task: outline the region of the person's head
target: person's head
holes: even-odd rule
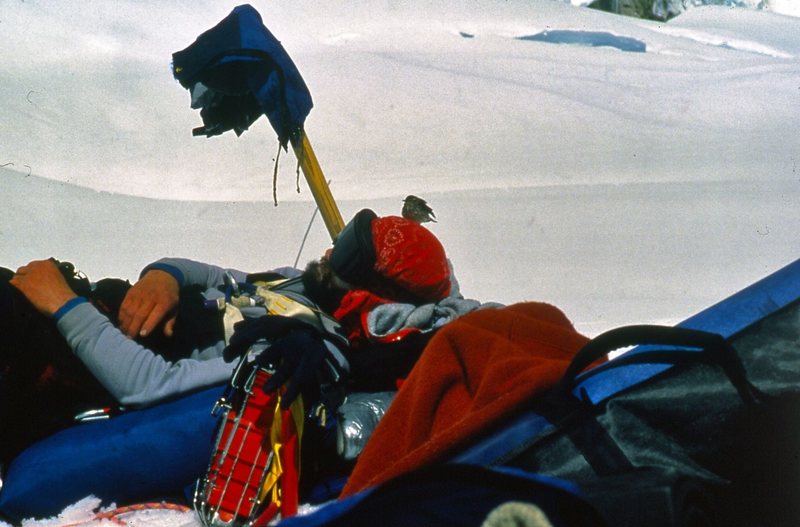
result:
[[[331,251],[317,263],[309,264],[305,274],[313,292],[330,300],[341,297],[348,288],[367,289],[395,301],[434,302],[447,296],[450,291],[450,273],[444,248],[431,231],[416,222],[397,216],[378,217],[373,211],[364,208],[349,222],[338,236]]]
[[[340,303],[350,286],[337,277],[332,270],[327,255],[319,259],[308,263],[302,275],[302,280],[306,295],[312,300],[324,311],[329,313],[333,313]]]

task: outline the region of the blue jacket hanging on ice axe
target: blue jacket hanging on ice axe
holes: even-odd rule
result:
[[[313,105],[310,93],[298,70],[281,44],[264,25],[258,12],[250,4],[237,7],[217,25],[200,35],[192,45],[173,54],[173,72],[176,79],[192,94],[192,108],[199,109],[204,125],[193,130],[194,135],[215,136],[232,129],[239,136],[262,115],[266,115],[284,149],[291,142],[329,232],[334,240],[344,223],[304,131],[304,122]]]

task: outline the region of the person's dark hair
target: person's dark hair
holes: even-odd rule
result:
[[[325,312],[331,314],[336,310],[347,290],[337,284],[334,279],[334,275],[328,260],[324,258],[319,260],[315,260],[308,263],[301,277],[306,296],[318,305]]]

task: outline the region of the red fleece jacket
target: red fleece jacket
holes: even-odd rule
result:
[[[364,449],[342,494],[346,496],[418,468],[443,459],[522,407],[535,395],[552,386],[558,381],[574,355],[589,340],[577,332],[563,313],[553,306],[540,303],[522,303],[499,309],[479,310],[447,324],[433,337]]]

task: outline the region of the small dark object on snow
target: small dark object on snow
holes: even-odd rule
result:
[[[409,195],[403,200],[404,204],[401,215],[405,218],[421,224],[427,222],[436,222],[435,215],[431,207],[428,206],[426,201],[414,195]]]

